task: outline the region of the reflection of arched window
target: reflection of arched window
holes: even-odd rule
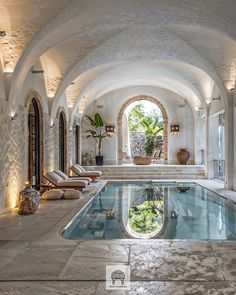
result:
[[[67,166],[66,159],[67,155],[66,154],[66,140],[67,136],[66,129],[66,121],[64,112],[61,112],[59,116],[59,169],[64,172],[66,172],[66,164]]]
[[[80,163],[80,127],[81,126],[77,125],[75,127],[75,163],[81,164]]]
[[[43,120],[41,107],[38,100],[35,98],[33,98],[30,104],[28,114],[28,119],[29,141],[29,159],[28,174],[29,182],[33,184],[37,190],[40,188],[40,184],[43,173],[43,143],[43,135],[42,124]]]

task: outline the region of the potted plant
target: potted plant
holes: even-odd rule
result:
[[[104,160],[104,156],[102,155],[101,154],[102,142],[105,138],[110,137],[111,139],[111,135],[104,130],[104,125],[102,117],[101,118],[100,114],[96,113],[93,119],[91,116],[86,115],[87,119],[89,120],[92,127],[96,130],[92,130],[90,129],[85,132],[89,133],[86,138],[94,138],[96,141],[98,145],[98,155],[95,156],[96,161],[96,165],[103,165]]]
[[[155,118],[151,116],[145,116],[140,122],[142,126],[145,133],[145,147],[144,147],[146,155],[148,156],[152,156],[154,152],[155,146],[155,139],[162,130],[163,132],[163,123],[160,119],[160,115]]]

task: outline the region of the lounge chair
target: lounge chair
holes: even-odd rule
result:
[[[53,185],[51,188],[58,188],[62,189],[73,188],[77,190],[82,191],[83,187],[84,189],[88,183],[88,181],[84,180],[63,180],[63,178],[53,171],[45,174],[44,177]],[[48,187],[49,188],[50,190],[50,187]]]
[[[54,170],[54,172],[60,176],[63,180],[84,180],[88,182],[88,184],[90,184],[92,180],[92,179],[88,177],[74,176],[69,176],[65,174],[65,173],[60,170]]]
[[[78,164],[74,164],[71,168],[72,171],[77,175],[81,177],[88,177],[92,179],[94,181],[99,177],[101,177],[102,173],[101,171],[86,171],[82,166]]]

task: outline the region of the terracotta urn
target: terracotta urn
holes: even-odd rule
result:
[[[186,165],[186,164],[190,157],[190,153],[185,149],[180,149],[180,150],[177,154],[177,158],[181,166],[182,165]]]

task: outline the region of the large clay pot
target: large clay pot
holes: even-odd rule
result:
[[[35,213],[38,210],[39,204],[40,193],[30,186],[26,186],[26,188],[22,191],[20,192],[19,197],[19,206],[18,213],[21,215],[26,215]]]
[[[182,165],[186,165],[186,164],[190,157],[190,153],[185,149],[180,149],[180,150],[177,154],[177,158],[181,166]]]

